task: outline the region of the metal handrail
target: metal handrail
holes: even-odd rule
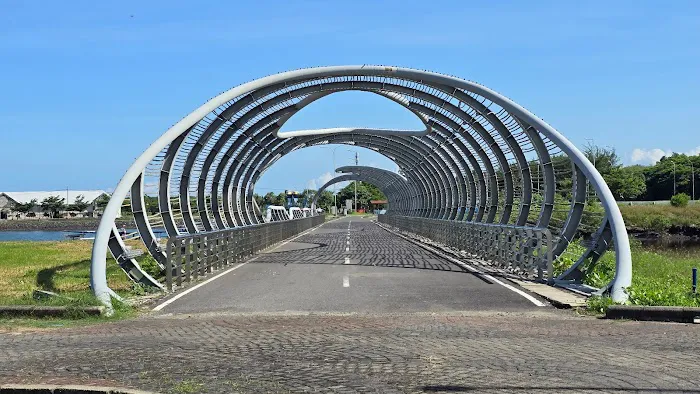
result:
[[[539,280],[546,280],[549,284],[554,282],[552,246],[554,240],[549,229],[543,228],[473,222],[455,221],[403,216],[391,214],[382,214],[377,216],[379,222],[406,232],[416,234],[436,242],[459,250],[492,266],[520,276],[529,277],[535,277]]]
[[[323,223],[325,219],[324,214],[312,217],[259,224],[209,232],[171,237],[167,239],[166,248],[166,289],[172,291],[174,286],[181,287],[183,282],[190,282],[213,271],[221,269],[229,265],[241,262],[258,252],[268,248],[284,240]]]

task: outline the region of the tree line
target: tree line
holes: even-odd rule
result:
[[[52,196],[46,198],[40,202],[36,199],[32,199],[31,201],[24,203],[16,203],[13,209],[14,210],[25,215],[32,211],[35,207],[40,206],[42,211],[51,218],[55,218],[58,217],[61,211],[74,211],[81,212],[85,211],[90,204],[84,200],[84,196],[78,195],[72,204],[66,204],[65,199],[58,196]]]
[[[662,158],[655,164],[646,166],[640,165],[623,166],[614,148],[589,145],[585,147],[584,153],[602,175],[617,200],[624,201],[642,200],[646,201],[665,200],[670,200],[672,196],[683,193],[695,199],[699,193],[693,196],[693,177],[696,184],[700,179],[697,172],[700,167],[700,155],[691,156],[677,153]]]
[[[700,155],[692,156],[676,153],[662,158],[655,164],[646,166],[640,165],[624,166],[615,149],[588,144],[584,149],[584,153],[602,175],[617,200],[622,201],[647,200],[670,200],[675,194],[685,194],[694,199],[700,195],[700,191],[692,195],[692,178],[694,177],[700,189],[700,177],[697,172],[700,167]],[[573,182],[573,176],[570,158],[564,155],[556,155],[551,158],[556,175],[557,198],[566,200],[570,198]],[[254,194],[254,198],[261,209],[269,205],[306,207],[310,205],[317,191],[313,189],[304,189],[290,206],[284,192],[279,193],[269,192],[263,195]],[[370,209],[370,200],[386,200],[386,196],[374,184],[357,181],[358,208]],[[347,199],[353,200],[355,195],[354,181],[339,190],[334,202],[338,208],[344,206]],[[543,190],[541,169],[538,161],[530,161],[530,172],[533,178],[533,186],[537,190]],[[333,192],[326,190],[318,198],[317,207],[329,210],[334,203]],[[145,208],[150,215],[159,213],[158,198],[154,196],[144,196]],[[42,209],[56,214],[65,207],[63,203],[56,201],[42,201]],[[99,208],[105,205],[109,197],[103,196],[95,203]],[[519,173],[514,163],[511,172],[516,178]],[[496,171],[500,184],[503,177],[503,171]],[[71,207],[80,208],[82,201],[77,201]],[[122,212],[128,214],[128,199]],[[28,203],[27,212],[38,203]],[[196,198],[192,198],[191,205],[197,206]],[[517,189],[519,180],[514,178]]]
[[[299,195],[292,204],[288,204],[287,197],[284,192],[277,194],[270,192],[262,196],[255,194],[254,197],[261,208],[270,205],[283,206],[288,207],[295,206],[302,207],[309,206],[318,191],[313,189],[304,189]],[[376,186],[369,183],[357,181],[357,204],[359,209],[366,209],[370,208],[370,200],[385,200],[386,197]],[[347,199],[354,200],[355,196],[355,187],[352,181],[346,186],[337,192],[335,203],[337,207],[344,206]],[[334,197],[332,192],[328,190],[324,190],[318,198],[316,206],[328,211],[334,203]]]

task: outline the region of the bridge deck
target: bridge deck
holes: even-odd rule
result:
[[[329,222],[309,233],[260,255],[245,265],[201,287],[166,306],[162,311],[171,313],[226,312],[347,312],[366,313],[403,312],[437,312],[471,310],[532,310],[538,308],[532,302],[500,285],[463,270],[458,266],[381,228],[367,218],[349,217]]]

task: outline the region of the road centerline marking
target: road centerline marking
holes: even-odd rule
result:
[[[349,276],[347,275],[346,274],[343,278],[343,287],[348,288],[346,287],[350,287]]]

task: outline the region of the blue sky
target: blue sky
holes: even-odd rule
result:
[[[700,1],[520,1],[476,2],[468,1],[238,2],[118,1],[25,2],[8,0],[3,2],[0,23],[0,191],[113,188],[127,167],[157,136],[208,99],[236,85],[266,75],[302,67],[348,64],[384,64],[426,69],[477,81],[510,97],[550,123],[580,147],[589,137],[598,144],[615,147],[627,163],[650,163],[669,151],[700,153],[700,135],[697,118],[700,105]],[[324,99],[303,110],[285,127],[291,129],[344,126],[417,127],[417,121],[390,102],[366,94],[349,92]],[[258,185],[259,192],[320,185],[332,168],[333,150],[319,149],[297,152],[272,167]],[[395,169],[388,160],[364,149],[360,154],[360,163]],[[335,153],[337,165],[350,164],[353,153],[339,147]]]

